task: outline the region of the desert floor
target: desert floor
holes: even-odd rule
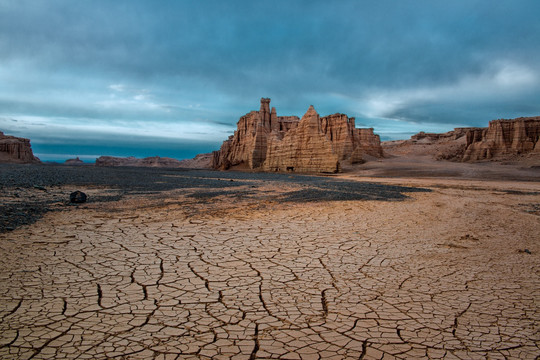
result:
[[[0,238],[0,359],[52,358],[201,359],[384,359],[399,358],[496,359],[513,358],[532,359],[540,357],[540,183],[534,176],[515,179],[433,175],[415,177],[403,171],[382,178],[376,170],[347,173],[333,178],[231,173],[152,171],[128,169],[83,169],[11,166],[0,169],[0,196],[6,216]],[[89,194],[89,202],[77,206],[66,204],[71,191],[79,189]],[[21,219],[31,213],[38,215],[25,224]],[[41,182],[31,181],[37,170]],[[135,187],[138,182],[152,185]]]

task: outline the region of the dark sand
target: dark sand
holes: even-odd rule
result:
[[[298,202],[319,201],[372,200],[401,200],[406,198],[405,192],[430,191],[422,189],[345,180],[333,177],[249,172],[222,172],[203,170],[173,169],[130,167],[110,167],[47,165],[0,164],[0,232],[13,230],[18,226],[34,222],[49,210],[61,210],[70,205],[69,198],[71,191],[78,190],[91,193],[88,203],[93,204],[101,202],[116,201],[129,196],[151,196],[158,198],[170,191],[182,191],[187,198],[205,202],[213,198],[223,197],[231,199],[250,199],[254,201]],[[261,191],[262,186],[284,189],[277,194]]]

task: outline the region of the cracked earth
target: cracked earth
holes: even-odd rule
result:
[[[540,203],[538,184],[527,184],[517,190],[507,183],[489,185],[432,187],[432,193],[410,193],[404,201],[341,201],[285,203],[226,197],[197,202],[181,192],[170,191],[159,198],[139,195],[108,203],[92,204],[49,213],[37,222],[0,235],[0,357],[18,359],[70,358],[75,359],[115,358],[136,359],[379,359],[441,358],[456,359],[533,359],[540,356],[540,286],[539,247],[540,217],[532,209]]]

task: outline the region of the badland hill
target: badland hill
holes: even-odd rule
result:
[[[409,139],[381,142],[379,136],[370,129],[355,128],[355,118],[338,113],[321,118],[312,105],[301,119],[296,116],[277,116],[275,107],[270,110],[270,99],[262,97],[260,111],[252,111],[239,119],[236,131],[224,142],[219,150],[209,154],[201,154],[192,159],[179,161],[175,159],[155,156],[143,159],[102,156],[96,160],[96,166],[133,166],[156,167],[209,168],[224,170],[232,168],[268,171],[288,171],[310,173],[335,173],[345,168],[358,167],[352,165],[364,163],[368,159],[378,159],[391,157],[412,158],[424,157],[434,160],[449,160],[455,162],[517,161],[526,166],[540,166],[540,116],[492,120],[487,128],[458,128],[442,134],[420,132]],[[5,135],[0,131],[0,163],[40,163],[39,159],[33,155],[29,139]],[[68,163],[81,161],[67,160]]]
[[[29,139],[5,135],[4,133],[0,131],[0,163],[40,163],[40,160],[36,157],[35,157],[31,148],[30,141]]]
[[[373,133],[373,129],[359,129],[355,127],[355,119],[339,113],[323,117],[319,116],[312,105],[300,120],[297,116],[278,116],[275,108],[270,109],[270,99],[262,97],[259,111],[253,111],[241,117],[237,124],[237,130],[222,145],[220,150],[213,153],[212,165],[214,169],[226,170],[232,167],[242,167],[267,171],[323,172],[334,173],[339,171],[342,163],[354,164],[363,162],[365,156],[382,157],[383,153],[379,136]]]
[[[428,155],[437,160],[448,160],[464,162],[473,162],[491,160],[497,160],[502,161],[525,156],[530,157],[540,157],[540,117],[523,117],[514,119],[501,119],[490,121],[488,128],[458,128],[443,134],[421,132],[413,136],[408,140],[389,141],[381,143],[386,154],[400,156],[415,156]]]

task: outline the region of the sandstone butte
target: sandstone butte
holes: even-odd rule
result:
[[[540,155],[540,117],[520,117],[522,118],[492,120],[487,128],[456,128],[452,131],[440,134],[421,132],[413,136],[408,140],[387,141],[382,143],[385,154],[401,156],[429,155],[438,160],[447,160],[469,162],[488,160],[506,160],[523,155],[536,157]]]
[[[226,170],[234,166],[242,166],[252,169],[267,171],[322,172],[334,173],[340,171],[342,163],[354,164],[363,162],[365,156],[382,157],[383,153],[379,136],[373,133],[373,129],[361,129],[355,127],[355,119],[338,113],[321,118],[312,105],[300,120],[297,116],[278,116],[274,107],[270,110],[270,98],[261,98],[260,111],[253,111],[241,117],[237,124],[237,130],[222,145],[219,151],[213,151],[212,165],[214,169]]]
[[[536,117],[523,117],[510,120],[502,119],[490,121],[488,128],[473,128],[466,132],[466,145],[462,161],[473,161],[496,158],[511,155],[518,155],[532,152],[540,154],[540,116]]]
[[[28,139],[5,135],[3,132],[0,132],[0,163],[40,163],[40,160],[36,157],[34,155],[30,144],[30,140]]]

